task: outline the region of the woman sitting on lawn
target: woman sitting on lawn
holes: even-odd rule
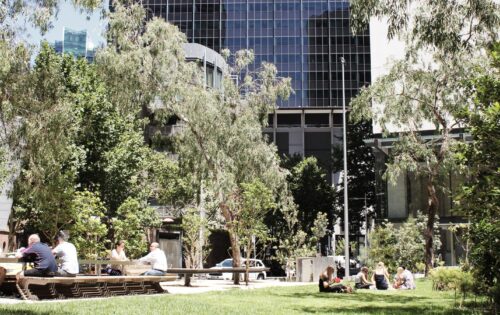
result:
[[[340,284],[335,284],[333,277],[334,271],[334,267],[330,266],[329,265],[321,275],[320,274],[319,281],[319,291],[321,292],[344,293],[352,293],[352,289],[351,287]]]
[[[355,280],[355,288],[358,289],[369,289],[372,284],[373,286],[373,283],[368,281],[368,268],[365,266],[361,268],[360,272],[356,275]]]
[[[383,262],[379,262],[376,268],[371,280],[375,283],[377,289],[380,290],[387,290],[389,286],[388,284],[389,282],[389,276],[386,268]]]

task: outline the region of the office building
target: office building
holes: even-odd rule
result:
[[[78,31],[63,27],[63,39],[59,41],[57,40],[55,41],[53,46],[56,52],[61,54],[65,53],[73,55],[76,58],[84,57],[90,62],[92,62],[94,58],[95,52],[94,48],[90,47],[86,30]]]
[[[178,26],[180,30],[186,34],[189,43],[198,43],[219,52],[226,47],[233,52],[242,49],[253,49],[255,56],[255,62],[251,71],[265,61],[275,64],[279,71],[279,76],[292,78],[292,84],[295,92],[288,100],[279,103],[276,112],[269,115],[269,126],[264,131],[277,146],[281,154],[315,156],[325,165],[329,165],[333,145],[341,145],[342,137],[342,82],[340,56],[346,59],[345,82],[347,103],[358,92],[359,88],[371,82],[370,63],[370,40],[368,31],[355,37],[350,31],[349,1],[331,0],[316,1],[308,0],[143,0],[142,2],[149,15],[161,17]]]

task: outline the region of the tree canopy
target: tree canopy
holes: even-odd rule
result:
[[[463,1],[390,1],[383,0],[363,1],[354,0],[351,5],[353,26],[358,30],[373,17],[386,19],[388,23],[388,38],[397,38],[405,42],[405,57],[395,62],[387,74],[379,78],[370,86],[363,89],[351,103],[353,109],[351,117],[355,120],[372,119],[381,125],[385,137],[390,133],[390,124],[401,130],[393,146],[386,173],[387,178],[394,179],[403,171],[411,171],[426,176],[429,208],[424,210],[428,217],[425,248],[426,274],[432,266],[433,257],[434,219],[439,201],[437,195],[437,190],[445,188],[442,178],[451,172],[461,171],[462,166],[455,153],[459,146],[451,135],[452,129],[460,127],[459,114],[463,109],[472,106],[472,96],[466,85],[468,79],[474,77],[474,73],[485,65],[485,45],[496,38],[500,21],[498,4],[494,1],[485,0]],[[425,122],[430,122],[434,127],[434,137],[430,140],[423,137],[420,132]],[[371,105],[375,104],[384,104],[381,111]]]

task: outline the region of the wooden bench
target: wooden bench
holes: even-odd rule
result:
[[[107,297],[123,295],[155,294],[168,292],[161,287],[160,282],[174,281],[178,276],[168,274],[164,276],[88,276],[66,277],[25,277],[21,280],[17,282],[17,288],[22,298],[28,300],[55,299],[74,298]]]
[[[31,300],[73,298],[104,297],[123,295],[150,294],[165,293],[166,291],[161,287],[160,282],[173,281],[177,279],[177,275],[184,275],[184,285],[189,286],[193,274],[226,273],[241,274],[246,272],[246,267],[230,268],[194,269],[190,268],[170,268],[165,276],[142,276],[136,275],[152,268],[147,265],[137,265],[137,262],[129,261],[85,260],[79,260],[80,264],[94,265],[96,275],[80,275],[76,277],[25,277],[20,281],[16,281],[15,274],[7,274],[3,283],[0,283],[0,288],[5,294],[13,293],[17,291],[23,299]],[[116,276],[100,275],[101,266],[107,264],[122,265],[126,275]],[[19,263],[19,259],[11,258],[0,258],[0,263]],[[269,271],[269,268],[259,268],[253,267],[248,269],[250,273]]]
[[[246,271],[246,267],[233,267],[231,268],[206,268],[202,269],[184,268],[169,268],[167,272],[174,274],[179,274],[184,276],[184,282],[185,286],[190,286],[190,282],[191,278],[194,274],[202,274],[219,273],[223,273],[244,274]],[[270,270],[270,268],[254,267],[250,267],[248,271],[251,273],[258,273],[266,271],[266,272]]]

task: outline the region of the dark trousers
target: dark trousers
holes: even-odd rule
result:
[[[370,288],[370,284],[366,284],[356,283],[355,286],[356,289],[368,289]]]
[[[46,269],[40,269],[35,268],[27,270],[26,270],[23,272],[24,276],[29,277],[53,277],[55,274],[56,273]]]

